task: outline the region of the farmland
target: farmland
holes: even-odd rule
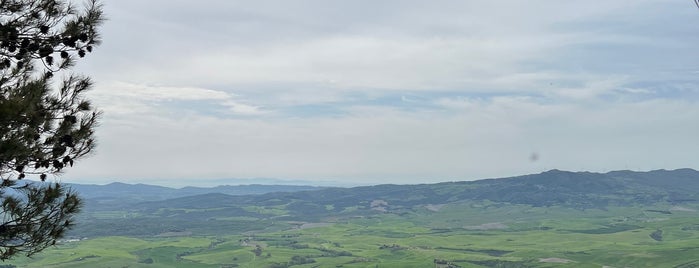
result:
[[[651,209],[640,207],[582,211],[557,207],[539,208],[523,206],[493,206],[471,203],[448,205],[436,212],[426,209],[405,215],[385,214],[336,220],[329,225],[308,228],[297,222],[286,223],[290,227],[279,231],[249,231],[241,234],[232,229],[228,235],[210,236],[198,236],[194,234],[166,237],[102,237],[75,242],[64,243],[31,259],[17,260],[16,265],[25,267],[316,267],[433,267],[438,262],[462,267],[689,267],[699,254],[699,218],[693,207],[658,206]],[[662,237],[652,237],[658,230],[662,230]]]
[[[689,268],[699,264],[699,172],[687,170],[647,173],[616,172],[607,174],[562,172],[558,171],[506,179],[419,185],[385,185],[351,188],[333,188],[239,196],[213,193],[144,202],[142,197],[132,202],[93,201],[80,216],[78,225],[65,241],[30,258],[17,258],[5,263],[10,267],[370,267],[668,267]]]

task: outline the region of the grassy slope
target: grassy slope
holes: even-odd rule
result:
[[[106,207],[87,209],[75,234],[97,238],[59,246],[37,255],[35,259],[19,259],[13,262],[19,266],[34,267],[210,267],[270,267],[276,264],[299,264],[293,267],[434,267],[434,259],[446,260],[463,267],[686,267],[699,263],[699,204],[699,172],[692,170],[660,171],[641,173],[622,171],[603,174],[580,172],[576,173],[555,171],[505,179],[418,185],[383,185],[348,189],[333,188],[310,192],[281,193],[247,196],[212,194],[186,197],[157,202],[141,203],[133,207]],[[332,225],[305,229],[292,229],[304,222],[322,222]],[[566,259],[572,263],[546,263],[539,260],[549,258]],[[163,233],[187,235],[192,237],[156,237]],[[262,252],[257,256],[252,252],[258,245]],[[132,237],[100,237],[115,234]],[[679,203],[685,210],[672,210]],[[314,262],[300,265],[311,258]]]
[[[511,265],[502,267],[601,267],[605,265],[616,267],[671,267],[699,260],[699,221],[699,212],[674,211],[670,214],[646,211],[652,209],[666,212],[672,205],[659,205],[655,207],[619,207],[606,210],[580,210],[558,207],[533,207],[522,205],[501,206],[485,202],[475,203],[448,204],[439,211],[419,210],[399,216],[392,214],[337,220],[330,226],[269,232],[241,235],[231,229],[228,235],[215,237],[144,238],[104,237],[59,246],[41,253],[32,260],[20,259],[13,263],[22,267],[217,267],[227,264],[237,264],[241,267],[269,267],[273,264],[290,262],[293,256],[311,257],[316,263],[297,265],[292,267],[433,267],[433,259],[449,260],[463,267],[486,267],[498,265]],[[559,258],[574,261],[567,264],[538,262],[540,258]],[[663,231],[663,241],[656,241],[649,235],[659,229]],[[258,244],[262,249],[262,254],[256,257],[252,250]],[[244,246],[240,241],[247,238],[251,240]],[[142,262],[149,258],[153,260],[150,265]]]

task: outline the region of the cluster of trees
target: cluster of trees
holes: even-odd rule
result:
[[[311,257],[304,256],[294,255],[289,262],[283,263],[275,263],[269,266],[272,268],[287,268],[292,266],[299,265],[314,263],[316,262],[315,259],[309,258]]]
[[[90,78],[68,72],[78,59],[87,56],[99,42],[98,28],[103,21],[102,7],[94,1],[78,8],[68,0],[0,0],[0,204],[2,208],[0,220],[0,260],[5,260],[19,254],[32,255],[55,243],[73,224],[73,217],[80,209],[82,202],[76,194],[49,176],[74,165],[75,161],[89,154],[95,146],[94,130],[100,114],[84,96],[85,91],[92,87]],[[60,81],[55,76],[62,73]]]

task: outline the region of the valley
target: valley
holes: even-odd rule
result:
[[[554,171],[514,178],[418,185],[386,185],[350,188],[329,188],[248,195],[209,193],[171,199],[120,204],[102,202],[87,206],[68,240],[29,259],[20,258],[7,263],[19,267],[669,267],[695,267],[699,262],[699,230],[698,171],[678,170],[643,173],[579,173]]]

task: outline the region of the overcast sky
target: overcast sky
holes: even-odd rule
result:
[[[90,96],[104,112],[96,155],[81,161],[60,178],[64,181],[81,183],[134,182],[168,185],[227,183],[210,180],[228,178],[270,178],[344,182],[349,184],[420,183],[521,175],[553,169],[601,172],[620,169],[643,170],[699,167],[699,11],[691,0],[577,1],[421,1],[329,0],[247,1],[104,0],[107,21],[102,29],[104,43],[79,63],[77,71],[93,77],[97,84]]]

